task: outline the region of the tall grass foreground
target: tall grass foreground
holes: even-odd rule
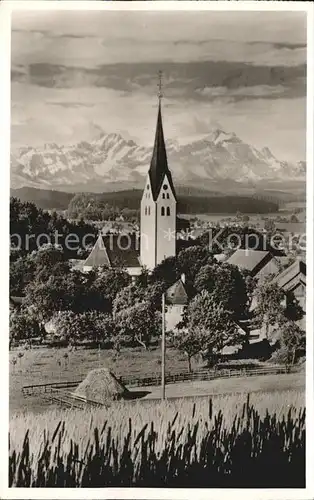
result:
[[[151,487],[280,488],[305,487],[305,408],[290,407],[286,413],[279,412],[259,411],[247,398],[241,409],[230,418],[230,411],[227,418],[223,408],[214,412],[212,399],[207,400],[207,411],[205,415],[203,401],[201,411],[197,403],[193,403],[188,415],[184,409],[186,402],[181,403],[180,408],[168,421],[150,417],[152,421],[144,423],[139,431],[138,424],[142,420],[137,418],[138,407],[117,404],[110,408],[110,419],[104,411],[101,425],[99,412],[96,425],[94,413],[89,414],[89,433],[83,428],[81,437],[70,432],[71,422],[65,418],[58,421],[54,431],[50,434],[46,427],[38,436],[31,427],[25,430],[18,447],[16,437],[9,436],[9,486],[15,487]],[[83,422],[87,417],[84,411],[71,410],[73,416]],[[27,422],[35,428],[42,416],[38,415]]]

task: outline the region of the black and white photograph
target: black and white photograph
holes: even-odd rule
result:
[[[307,477],[308,406],[306,401],[306,375],[313,377],[306,354],[313,328],[307,293],[313,293],[313,276],[307,277],[307,254],[314,252],[307,241],[309,190],[307,170],[313,171],[307,141],[308,41],[308,18],[312,6],[289,10],[286,3],[276,9],[238,8],[196,8],[175,8],[183,2],[171,2],[172,8],[158,8],[158,2],[134,2],[140,4],[155,4],[154,8],[132,9],[126,1],[123,8],[88,8],[89,1],[67,10],[50,1],[50,8],[31,8],[12,8],[10,35],[10,159],[2,165],[10,171],[9,308],[2,313],[8,320],[8,361],[9,379],[8,488],[3,498],[20,498],[19,489],[30,489],[23,498],[31,498],[39,487],[48,493],[37,498],[56,498],[57,489],[94,488],[98,499],[102,488],[141,488],[145,493],[145,488],[168,489],[186,489],[185,499],[193,489],[251,489],[275,491],[287,490],[286,500],[302,489],[304,498],[309,498]]]

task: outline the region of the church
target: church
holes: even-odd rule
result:
[[[140,235],[133,234],[105,235],[100,234],[90,254],[83,264],[83,271],[87,272],[94,268],[105,266],[110,267],[123,267],[132,276],[138,276],[144,267],[151,271],[166,258],[176,255],[176,235],[177,199],[171,173],[169,169],[163,128],[161,102],[162,95],[159,91],[158,111],[154,145],[151,161],[142,195],[140,211]]]

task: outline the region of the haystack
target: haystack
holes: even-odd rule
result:
[[[115,377],[115,375],[106,368],[98,368],[100,369],[95,369],[89,372],[85,379],[80,383],[73,394],[73,396],[84,400],[104,404],[109,401],[120,399],[127,396],[129,392],[125,386]]]

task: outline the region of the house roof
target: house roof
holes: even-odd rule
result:
[[[107,254],[109,258],[112,267],[141,267],[139,245],[140,241],[136,234],[124,234],[116,235],[112,235],[102,236],[107,250]]]
[[[187,304],[188,300],[188,295],[184,284],[182,280],[180,279],[167,289],[166,293],[166,297],[167,303],[169,303],[173,305],[183,305]]]
[[[99,267],[106,266],[111,267],[111,265],[106,248],[104,241],[104,239],[100,233],[93,248],[84,263],[84,266]]]
[[[276,276],[272,282],[275,283],[286,292],[293,291],[300,283],[306,286],[306,265],[304,261],[298,259],[286,269]]]
[[[149,172],[149,175],[152,192],[153,199],[156,200],[159,194],[165,175],[167,176],[172,191],[175,197],[175,191],[170,170],[169,171],[168,165],[166,149],[163,130],[161,110],[161,105],[159,101],[157,121],[155,139]]]
[[[139,240],[134,233],[133,235],[127,234],[121,234],[117,235],[115,234],[105,235],[99,234],[98,238],[90,254],[84,262],[84,266],[97,267],[107,266],[108,267],[135,267],[139,268],[141,265],[139,255]]]
[[[273,258],[272,254],[268,251],[264,251],[248,249],[237,249],[229,258],[226,263],[234,265],[242,269],[245,269],[249,271],[254,275],[258,272]]]
[[[259,282],[263,281],[265,278],[272,274],[275,275],[279,272],[280,268],[280,264],[276,258],[272,258],[272,259],[267,261],[265,265],[262,265],[255,275]]]

